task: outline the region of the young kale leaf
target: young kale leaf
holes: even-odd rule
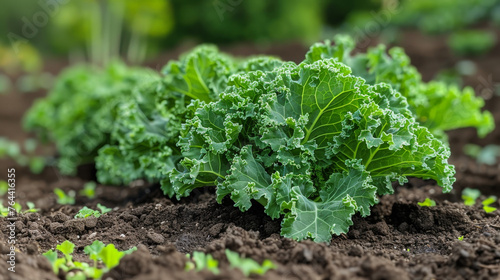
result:
[[[276,269],[276,265],[271,261],[267,259],[263,261],[262,266],[254,260],[250,258],[244,258],[240,257],[238,253],[226,249],[225,252],[227,258],[230,264],[231,268],[237,268],[241,270],[243,274],[247,277],[251,275],[251,274],[264,275],[268,270],[272,269]]]
[[[468,206],[472,206],[475,205],[477,199],[480,197],[481,193],[480,191],[476,189],[466,188],[462,190],[462,196],[461,196],[464,201],[464,204]]]
[[[416,203],[420,206],[425,207],[431,207],[436,206],[436,202],[433,200],[429,198],[427,198],[422,202],[420,202]]]

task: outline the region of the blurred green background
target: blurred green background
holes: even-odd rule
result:
[[[356,0],[346,1],[324,0],[209,0],[31,0],[3,1],[0,11],[0,71],[8,73],[19,72],[36,72],[42,68],[43,58],[54,57],[69,57],[71,61],[85,60],[98,64],[106,64],[109,60],[119,56],[131,63],[139,63],[186,41],[196,43],[207,42],[227,45],[235,43],[270,44],[278,42],[301,42],[306,45],[319,40],[332,37],[337,32],[348,32],[359,37],[379,36],[389,41],[396,41],[399,28],[414,28],[426,33],[450,37],[450,46],[459,56],[486,52],[496,41],[494,34],[473,29],[485,24],[500,26],[500,0]],[[476,46],[470,46],[472,39]]]

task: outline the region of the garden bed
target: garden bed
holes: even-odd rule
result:
[[[254,204],[249,211],[243,212],[232,206],[233,202],[226,198],[221,205],[216,203],[214,189],[195,190],[190,197],[177,201],[164,196],[158,186],[136,180],[130,188],[98,185],[96,198],[92,200],[78,196],[75,205],[57,205],[53,189],[80,190],[87,181],[94,179],[93,167],[89,166],[80,168],[78,177],[62,177],[55,168],[47,167],[41,175],[32,175],[26,168],[16,167],[16,201],[23,204],[31,200],[41,211],[20,216],[16,222],[17,244],[16,273],[3,273],[4,279],[59,279],[52,271],[50,264],[41,254],[67,239],[76,244],[74,259],[80,261],[87,260],[82,248],[95,240],[115,244],[119,250],[126,250],[137,245],[137,251],[121,260],[120,265],[109,272],[103,279],[209,279],[240,279],[244,276],[237,270],[230,269],[223,250],[229,249],[260,262],[268,258],[279,266],[260,278],[269,279],[496,279],[500,274],[500,221],[498,210],[488,214],[479,206],[464,206],[460,193],[464,187],[478,188],[483,195],[500,195],[500,165],[490,166],[477,164],[475,160],[464,155],[462,150],[465,143],[486,144],[499,144],[500,128],[498,128],[484,139],[478,139],[474,129],[463,129],[449,132],[452,155],[450,162],[456,165],[457,173],[453,191],[445,195],[433,181],[413,179],[402,187],[395,188],[395,194],[381,197],[379,204],[373,207],[371,216],[363,219],[357,214],[347,235],[334,236],[330,245],[307,241],[297,242],[280,237],[280,220],[270,220],[259,204]],[[430,79],[441,69],[453,67],[459,59],[451,55],[443,39],[423,37],[413,32],[406,32],[401,43],[425,79]],[[1,134],[19,142],[27,136],[20,129],[20,119],[34,98],[44,94],[23,95],[17,93],[0,97]],[[494,85],[482,81],[500,81],[500,49],[498,45],[488,56],[472,59],[478,67],[477,75],[466,77],[465,83],[479,89]],[[185,272],[185,254],[203,250],[221,262],[221,274],[215,276],[209,272]],[[72,217],[84,206],[95,209],[98,202],[114,210],[101,217],[77,220]],[[299,60],[305,51],[296,45],[284,45],[268,51],[285,59]],[[0,219],[1,234],[2,269],[6,271],[8,220]],[[491,111],[498,127],[500,123],[500,97],[491,94],[487,99],[485,108]],[[235,54],[263,53],[246,46],[237,46],[224,50]],[[12,162],[0,161],[1,179],[6,177],[7,168],[13,166]],[[421,207],[416,204],[427,198],[435,199],[436,207]],[[176,57],[172,54],[165,54],[165,58]]]

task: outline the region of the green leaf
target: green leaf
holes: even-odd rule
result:
[[[211,153],[206,153],[201,160],[196,159],[184,158],[180,163],[180,171],[176,169],[169,171],[170,181],[163,181],[162,188],[165,193],[171,196],[175,193],[177,197],[188,196],[193,189],[204,186],[213,186],[217,185],[218,180],[224,178],[228,169],[228,165],[227,160],[219,155]]]
[[[58,198],[57,201],[58,204],[71,204],[71,205],[75,203],[75,192],[71,190],[67,194],[62,190],[60,188],[56,188],[55,187],[54,192]]]
[[[6,193],[7,193],[9,187],[7,181],[1,180],[0,181],[0,196],[2,196]]]
[[[94,198],[95,196],[96,183],[94,182],[88,182],[84,184],[84,188],[81,190],[79,192],[80,195],[85,196],[90,199]]]
[[[266,172],[264,168],[254,159],[251,146],[245,146],[240,150],[240,155],[234,158],[231,168],[223,184],[219,185],[217,189],[217,200],[220,204],[226,195],[230,194],[232,200],[236,202],[234,206],[239,208],[242,211],[247,211],[251,206],[251,201],[252,199],[256,200],[263,199],[263,204],[267,206],[267,201],[272,198],[271,178]]]
[[[35,208],[35,204],[32,202],[28,202],[30,201],[26,202],[26,204],[28,208],[28,209],[23,212],[24,213],[32,213],[37,212],[40,210]]]
[[[93,210],[85,206],[83,208],[79,210],[79,211],[74,217],[75,219],[82,218],[86,218],[92,216],[98,218],[102,215],[101,214],[99,211],[95,210]]]
[[[493,212],[497,210],[497,208],[489,206],[485,206],[487,205],[483,206],[483,210],[484,209],[486,213],[490,213]]]
[[[468,206],[472,206],[475,205],[477,199],[480,197],[481,193],[480,191],[476,189],[466,188],[462,190],[462,199],[464,200],[464,204]]]
[[[99,203],[98,202],[97,207],[101,212],[103,214],[107,213],[111,211],[112,211],[112,209],[104,206]]]
[[[44,169],[46,165],[45,160],[43,157],[31,157],[28,164],[31,172],[35,174],[40,174]]]
[[[477,127],[479,137],[484,137],[493,130],[495,126],[491,113],[487,111],[481,112],[481,109],[484,105],[484,101],[481,97],[476,97],[472,88],[468,87],[461,90],[456,86],[452,85],[447,85],[440,82],[431,82],[420,86],[420,93],[427,98],[426,103],[418,104],[413,105],[417,116],[417,120],[432,131],[446,131],[459,128],[468,127]]]
[[[226,249],[225,252],[227,258],[230,264],[231,268],[236,268],[240,269],[245,276],[250,276],[251,274],[264,275],[268,270],[277,268],[275,264],[271,261],[267,259],[263,261],[262,266],[252,259],[248,258],[241,258],[238,253]]]
[[[192,261],[193,259],[195,265],[196,271],[200,271],[205,269],[210,271],[215,274],[219,274],[218,261],[214,259],[213,258],[210,254],[206,254],[202,252],[194,251],[193,254]]]
[[[84,247],[84,252],[89,255],[89,257],[90,259],[95,261],[98,260],[100,252],[102,251],[105,246],[103,242],[96,240],[92,243],[93,244]]]
[[[57,258],[58,260],[57,252],[50,249],[50,250],[42,254],[42,255],[46,257],[52,266],[55,274],[58,274],[59,268],[56,264]]]
[[[207,45],[196,48],[188,54],[180,61],[172,61],[161,71],[166,75],[167,83],[167,89],[202,101],[209,102],[215,99],[214,93],[220,92],[225,86],[226,80],[232,72],[233,64],[232,60],[228,57],[218,52],[216,47]]]
[[[152,82],[136,88],[133,99],[122,101],[117,111],[120,116],[115,123],[110,143],[99,150],[96,160],[97,175],[100,182],[116,184],[127,184],[138,179],[145,179],[149,181],[161,181],[165,176],[163,170],[169,170],[173,168],[177,149],[174,144],[178,139],[181,123],[186,110],[186,98],[167,91],[162,80],[158,79]]]
[[[105,270],[94,267],[87,267],[89,268],[85,268],[84,271],[85,275],[86,275],[91,278],[96,279],[101,279],[103,274],[104,274],[104,271]]]
[[[351,69],[331,59],[296,65],[288,62],[270,72],[257,71],[232,76],[225,91],[219,95],[219,101],[207,104],[197,103],[193,118],[187,121],[178,144],[184,157],[177,168],[169,173],[171,187],[165,189],[178,196],[197,187],[217,185],[217,196],[219,203],[227,194],[242,211],[248,210],[254,200],[264,205],[266,213],[274,219],[284,215],[281,234],[296,239],[310,238],[319,242],[328,242],[333,234],[345,233],[352,223],[351,218],[358,211],[364,216],[369,215],[371,206],[377,202],[376,193],[383,194],[392,192],[392,181],[405,182],[407,176],[435,179],[448,192],[454,180],[454,167],[448,164],[449,148],[431,134],[429,130],[415,122],[404,97],[386,85],[367,85],[363,79],[351,75]]]
[[[434,200],[427,198],[422,202],[420,202],[416,203],[420,206],[425,207],[431,207],[436,206],[436,202]]]
[[[16,202],[12,207],[14,208],[17,213],[21,213],[22,208],[21,204],[20,204]]]
[[[495,196],[489,196],[488,198],[483,201],[482,200],[483,210],[487,213],[491,213],[498,209],[489,205],[493,204],[497,201],[497,197]]]
[[[75,245],[71,242],[69,240],[65,240],[64,242],[58,245],[57,245],[56,249],[60,251],[64,254],[66,258],[69,262],[72,260],[72,256],[71,256],[74,250]]]
[[[320,189],[318,199],[312,200],[303,194],[298,187],[292,187],[292,202],[284,207],[290,211],[285,216],[282,223],[282,235],[291,238],[298,240],[309,238],[317,242],[329,242],[332,234],[339,234],[347,232],[349,227],[352,223],[351,218],[357,210],[361,212],[366,216],[369,212],[369,207],[376,202],[375,194],[376,190],[373,186],[369,185],[370,179],[368,173],[357,170],[351,170],[340,174],[332,174],[324,189]]]
[[[131,68],[120,62],[114,62],[101,69],[86,65],[80,65],[69,68],[62,72],[47,97],[36,101],[24,117],[23,124],[26,129],[37,133],[43,141],[55,141],[59,156],[58,165],[63,174],[75,174],[77,165],[93,162],[99,149],[109,142],[115,121],[118,116],[117,107],[120,101],[130,97],[135,86],[157,79],[159,75],[150,69],[142,68]]]
[[[473,144],[466,144],[464,147],[464,153],[476,159],[479,164],[495,165],[497,163],[497,159],[500,155],[500,146],[496,145],[488,145],[484,147],[481,147],[477,145]]]
[[[2,200],[0,200],[0,213],[2,217],[7,217],[9,214],[9,208],[4,206]]]
[[[111,269],[119,264],[120,259],[125,255],[125,253],[118,251],[113,244],[109,244],[103,248],[99,253],[98,256],[103,262],[109,271],[110,268]]]
[[[136,251],[137,251],[137,247],[136,248],[135,246],[131,248],[122,252],[126,255],[127,255],[132,253]]]
[[[485,206],[489,206],[491,204],[495,203],[497,201],[497,197],[495,196],[489,196],[488,198],[482,201],[482,205]]]

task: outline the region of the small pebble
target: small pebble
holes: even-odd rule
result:
[[[461,249],[460,249],[459,253],[462,257],[467,258],[471,257],[470,256],[469,252],[465,251],[467,250]]]
[[[164,237],[160,234],[153,232],[149,232],[147,235],[148,238],[153,242],[157,244],[163,244],[165,241]]]

